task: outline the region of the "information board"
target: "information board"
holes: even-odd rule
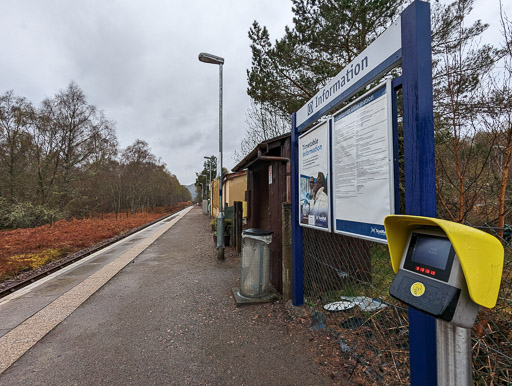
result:
[[[384,216],[394,213],[393,153],[391,110],[391,80],[388,80],[364,95],[334,115],[332,140],[333,190],[334,197],[333,204],[334,232],[385,243]]]
[[[330,183],[329,168],[330,154],[329,143],[330,121],[325,121],[299,137],[299,223],[303,226],[329,231],[331,230],[330,222]]]
[[[379,37],[356,57],[342,70],[335,76],[306,103],[302,108],[297,111],[296,118],[296,125],[306,127],[311,123],[334,108],[340,103],[356,93],[379,76],[387,72],[398,64],[401,58],[401,17],[398,17]]]

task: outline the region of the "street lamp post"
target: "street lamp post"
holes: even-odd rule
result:
[[[211,189],[211,157],[205,157],[207,156],[203,157],[208,160],[209,172],[208,191],[207,189],[208,199],[208,211],[209,215],[211,215],[210,210]]]
[[[219,153],[220,161],[219,184],[219,213],[217,219],[217,258],[220,260],[224,260],[224,250],[225,246],[224,241],[224,219],[223,210],[222,187],[222,171],[223,167],[222,144],[222,104],[223,82],[223,70],[224,58],[206,53],[200,53],[198,57],[201,62],[219,65]]]

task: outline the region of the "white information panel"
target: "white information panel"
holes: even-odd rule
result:
[[[385,243],[387,242],[383,223],[385,215],[394,214],[393,148],[391,110],[391,80],[387,80],[333,116],[332,152],[333,178],[333,202],[334,232]]]
[[[326,121],[318,125],[306,133],[299,137],[299,221],[300,225],[317,229],[331,231],[330,220],[330,188],[329,163],[330,159],[329,140],[329,129],[330,121]]]

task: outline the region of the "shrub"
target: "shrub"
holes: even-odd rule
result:
[[[232,226],[232,219],[230,219],[224,218],[224,226],[226,233],[227,231],[228,233]],[[216,232],[217,230],[217,218],[214,218],[210,223],[210,224],[212,231]]]
[[[10,204],[4,199],[0,199],[0,228],[25,228],[38,226],[54,222],[62,218],[62,214],[56,210],[47,208],[41,205],[33,205],[32,203],[26,202]]]

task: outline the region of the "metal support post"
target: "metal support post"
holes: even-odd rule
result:
[[[298,222],[299,214],[299,181],[297,176],[299,175],[298,166],[298,140],[299,134],[296,129],[296,112],[292,116],[291,139],[291,178],[292,226],[292,302],[294,306],[301,306],[304,302],[304,290],[303,267],[303,231]]]
[[[211,208],[210,210],[211,204],[211,198],[212,200],[211,193],[211,187],[212,183],[211,172],[211,157],[209,160],[209,176],[208,195],[208,213],[210,217],[211,215]]]
[[[222,120],[222,112],[223,82],[223,65],[219,63],[219,150],[220,160],[219,183],[219,214],[217,220],[217,230],[218,234],[217,243],[217,258],[220,260],[224,260],[224,250],[225,246],[224,239],[224,225],[223,202],[222,188],[223,182],[223,155]]]
[[[243,203],[240,201],[236,201],[235,204],[235,222],[234,220],[236,232],[235,232],[234,238],[235,236],[235,243],[236,249],[238,253],[241,253],[242,239],[242,229],[243,207]]]
[[[208,182],[207,187],[206,195],[208,196],[206,198],[207,202],[207,211],[209,216],[211,216],[210,210],[211,190],[211,158],[206,156],[202,158],[209,160],[208,161],[209,173],[209,177],[207,181]]]
[[[406,214],[436,217],[435,165],[434,140],[432,82],[430,11],[430,3],[415,1],[402,12],[402,79],[404,107],[403,118],[404,128],[405,201]],[[411,385],[436,385],[436,343],[434,337],[436,328],[435,319],[413,308],[409,308],[409,332]]]
[[[217,258],[220,260],[224,260],[224,220],[223,209],[222,186],[222,171],[223,167],[222,162],[222,115],[223,75],[223,70],[224,58],[206,53],[200,53],[198,57],[199,61],[206,63],[218,65],[219,67],[219,155],[220,161],[219,184],[219,214],[217,218]]]
[[[292,229],[291,203],[282,203],[282,294],[284,302],[292,299],[292,282],[291,278],[292,274]]]
[[[472,359],[471,330],[453,325],[441,320],[436,320],[437,361],[437,377],[438,385],[468,386],[472,385]]]

